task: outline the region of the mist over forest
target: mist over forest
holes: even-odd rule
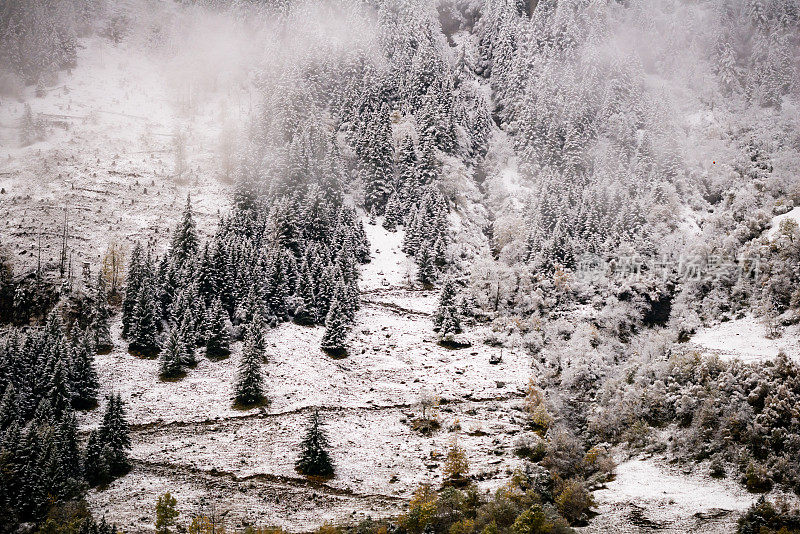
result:
[[[0,533],[83,534],[139,533],[500,534],[691,532],[751,534],[800,532],[800,0],[2,0],[0,18]]]

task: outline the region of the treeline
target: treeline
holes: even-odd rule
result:
[[[104,0],[8,0],[0,9],[0,65],[17,75],[28,85],[50,83],[59,70],[72,68],[76,65],[77,55],[77,37],[88,32],[93,22],[104,10]]]
[[[116,394],[108,397],[102,422],[99,428],[91,432],[88,444],[82,448],[77,431],[76,410],[88,410],[97,406],[99,385],[93,362],[96,338],[91,328],[82,333],[74,329],[72,338],[67,336],[58,311],[53,311],[43,327],[24,330],[12,329],[0,343],[0,388],[4,391],[0,406],[0,516],[9,528],[22,522],[41,522],[56,508],[81,499],[88,486],[106,483],[129,470],[127,454],[130,444],[122,399]],[[87,520],[86,528],[98,527]]]

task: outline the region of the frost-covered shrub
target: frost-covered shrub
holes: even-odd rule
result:
[[[795,534],[800,532],[800,511],[795,507],[791,507],[785,500],[780,500],[773,504],[762,497],[751,506],[738,522],[737,534]]]
[[[533,462],[538,462],[547,454],[547,447],[545,442],[541,437],[534,433],[530,433],[528,434],[523,434],[516,439],[514,445],[514,451],[517,456],[528,459]]]
[[[583,481],[574,479],[557,482],[555,502],[561,515],[571,524],[585,523],[591,508],[594,504],[594,500],[591,494],[587,490]]]
[[[773,482],[769,475],[768,470],[763,466],[751,461],[748,465],[745,472],[745,485],[749,491],[756,493],[764,493],[770,491],[773,486]]]

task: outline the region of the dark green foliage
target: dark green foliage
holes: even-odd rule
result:
[[[321,343],[321,348],[330,354],[336,356],[340,356],[346,354],[346,343],[348,331],[348,316],[346,298],[344,294],[344,285],[340,282],[337,286],[336,291],[325,321],[325,331]]]
[[[428,289],[432,287],[436,278],[436,270],[434,260],[428,243],[424,243],[419,249],[415,257],[418,265],[417,276],[417,280],[421,283],[423,287]]]
[[[230,342],[227,324],[227,315],[223,307],[220,299],[216,299],[207,312],[206,317],[205,337],[206,341],[206,356],[210,358],[221,358],[230,355]]]
[[[88,484],[93,486],[106,483],[112,480],[110,467],[111,455],[110,447],[105,446],[101,438],[100,430],[92,430],[89,435],[84,458],[84,462],[85,478]]]
[[[186,205],[183,214],[182,219],[174,233],[171,245],[170,256],[171,260],[179,267],[183,266],[187,260],[194,258],[198,251],[199,245],[196,228],[193,216],[190,196],[187,196]]]
[[[92,340],[93,332],[86,331],[82,337],[79,343],[73,346],[72,355],[71,383],[73,384],[73,393],[72,405],[77,409],[90,409],[97,405],[97,394],[99,387],[98,377],[93,365],[93,357],[95,352]]]
[[[160,348],[158,331],[160,314],[156,301],[152,279],[148,277],[142,281],[134,309],[132,314],[129,339],[129,351],[144,357],[153,357],[159,352]]]
[[[130,468],[130,463],[128,457],[128,451],[131,446],[128,423],[125,416],[124,405],[119,394],[112,394],[107,397],[106,409],[99,430],[98,439],[103,448],[109,449],[103,453],[104,459],[107,463],[109,472],[112,477],[120,476],[126,473]]]
[[[134,314],[143,280],[145,276],[147,267],[145,265],[144,250],[140,242],[136,242],[132,251],[128,267],[126,288],[122,306],[122,334],[123,338],[128,339],[132,331],[135,319]]]
[[[261,369],[261,364],[265,352],[261,318],[257,315],[249,326],[245,338],[236,383],[234,388],[235,394],[235,404],[245,407],[263,404],[265,400],[263,375]]]
[[[159,355],[160,377],[167,380],[178,378],[183,373],[183,365],[187,358],[187,351],[182,338],[177,328],[172,328],[167,334],[165,343]]]
[[[300,445],[300,453],[295,465],[296,470],[300,473],[306,476],[325,477],[325,478],[334,476],[334,466],[327,450],[329,447],[326,434],[323,428],[323,424],[320,418],[319,412],[316,409],[311,415],[308,424],[305,437]]]

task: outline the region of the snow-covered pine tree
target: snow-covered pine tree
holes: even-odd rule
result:
[[[48,384],[48,393],[46,398],[49,404],[53,420],[58,421],[62,419],[65,415],[72,412],[72,404],[73,394],[70,387],[68,372],[63,361],[59,360],[55,365],[54,369]]]
[[[316,298],[314,288],[314,282],[311,270],[308,263],[308,258],[305,258],[301,264],[300,269],[297,287],[297,296],[299,300],[299,304],[294,313],[294,321],[298,324],[307,326],[315,324]]]
[[[87,483],[92,486],[109,482],[111,479],[110,469],[101,439],[99,430],[93,428],[90,432],[85,451],[84,460],[84,477]]]
[[[122,337],[128,339],[131,333],[132,326],[134,323],[134,312],[145,273],[144,258],[144,250],[141,244],[137,240],[131,253],[131,257],[129,262],[125,294],[122,305]]]
[[[402,207],[400,203],[399,196],[395,191],[390,196],[387,202],[384,216],[383,227],[390,232],[395,232],[398,224],[402,224]]]
[[[106,409],[99,430],[99,440],[103,447],[108,447],[109,451],[105,454],[111,476],[118,476],[126,473],[130,467],[128,452],[131,446],[130,437],[130,430],[125,415],[123,402],[120,395],[111,393],[107,398]]]
[[[248,328],[245,336],[237,378],[234,388],[235,396],[234,401],[237,406],[249,407],[263,404],[265,400],[264,381],[261,366],[264,355],[263,321],[257,314]]]
[[[382,214],[392,186],[392,156],[391,130],[388,105],[384,102],[382,107],[373,114],[371,118],[370,136],[362,156],[362,174],[365,190],[365,207],[369,210],[374,209],[376,214]]]
[[[342,280],[339,278],[325,322],[325,331],[321,343],[321,347],[324,351],[333,356],[344,356],[346,353],[346,345],[348,326],[350,321],[347,303],[346,289]]]
[[[0,400],[0,433],[9,428],[14,423],[19,423],[21,420],[21,416],[18,397],[13,383],[9,382],[6,386],[2,397]]]
[[[298,472],[306,476],[310,476],[327,478],[333,476],[335,472],[335,468],[328,452],[329,444],[318,410],[315,410],[311,415],[308,424],[305,437],[300,445],[300,454],[295,463],[295,467]]]
[[[108,305],[106,286],[105,279],[102,272],[98,274],[94,295],[94,303],[92,313],[92,317],[91,330],[93,338],[94,347],[98,354],[106,354],[110,352],[113,347],[110,329],[110,313]]]
[[[196,351],[196,337],[197,339],[196,329],[192,315],[187,312],[184,316],[178,329],[178,334],[185,352],[180,365],[191,368],[197,366]]]
[[[223,307],[220,299],[216,297],[206,314],[206,356],[210,358],[222,358],[230,355],[230,342],[227,324],[227,315]]]
[[[154,293],[152,276],[147,276],[141,281],[137,300],[131,316],[129,339],[129,351],[146,358],[154,357],[160,349],[158,337],[158,323],[160,316]]]
[[[183,371],[182,364],[187,359],[186,350],[177,327],[171,327],[167,334],[165,343],[159,355],[159,359],[160,377],[164,380],[172,380],[180,377]]]
[[[461,332],[461,320],[460,313],[458,309],[455,283],[452,278],[448,276],[443,283],[438,306],[434,318],[434,329],[438,332],[440,341],[445,342],[452,342],[454,335]]]
[[[417,165],[417,157],[413,139],[407,135],[401,141],[398,149],[397,162],[397,179],[399,199],[403,209],[408,210],[419,199],[419,179]]]
[[[72,402],[73,407],[77,409],[91,409],[97,405],[97,394],[99,387],[98,378],[93,363],[93,357],[95,350],[93,343],[93,338],[95,334],[87,330],[81,338],[80,342],[73,347],[72,354],[72,364],[70,374],[73,395]]]
[[[179,267],[183,266],[186,260],[193,257],[197,254],[199,247],[199,241],[197,235],[196,224],[194,220],[191,203],[191,197],[187,194],[186,204],[182,216],[182,218],[173,235],[170,251],[171,258],[175,265]]]
[[[436,278],[436,272],[435,261],[431,249],[432,247],[430,241],[422,241],[415,257],[418,266],[417,275],[417,280],[421,283],[424,288],[429,289],[433,286]]]

